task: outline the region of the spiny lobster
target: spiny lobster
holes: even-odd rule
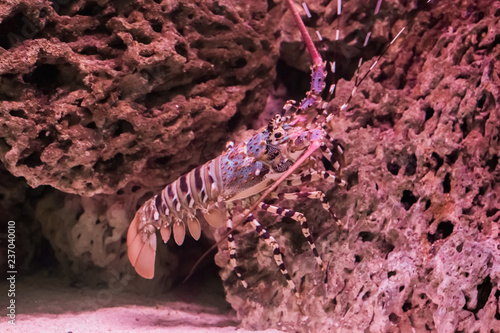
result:
[[[182,176],[167,186],[157,195],[145,202],[132,221],[127,234],[128,256],[137,273],[146,278],[153,278],[156,249],[156,230],[159,229],[164,242],[168,241],[172,233],[175,241],[179,246],[183,243],[187,228],[194,239],[199,240],[201,233],[201,226],[196,214],[199,209],[209,225],[220,228],[226,220],[231,265],[243,285],[247,285],[236,262],[236,249],[233,236],[232,210],[239,202],[245,209],[243,223],[250,224],[265,242],[273,248],[274,259],[285,277],[290,288],[298,295],[295,285],[285,267],[280,249],[276,241],[257,220],[251,212],[257,207],[277,215],[288,217],[299,222],[319,267],[323,271],[325,267],[312,239],[305,216],[301,213],[268,204],[262,200],[269,194],[275,198],[295,199],[300,198],[312,198],[321,200],[323,208],[329,212],[330,208],[322,191],[317,191],[280,194],[275,189],[283,182],[290,187],[321,180],[338,185],[344,183],[333,172],[326,170],[322,163],[327,164],[335,171],[339,171],[343,160],[343,150],[328,134],[333,127],[332,118],[325,112],[326,102],[320,97],[325,87],[326,65],[315,46],[292,0],[286,0],[312,60],[311,88],[300,103],[291,100],[286,103],[281,113],[276,115],[267,126],[256,133],[248,140],[235,145],[229,144],[226,151],[216,158]],[[333,94],[333,85],[328,94]],[[332,73],[336,66],[332,63]]]

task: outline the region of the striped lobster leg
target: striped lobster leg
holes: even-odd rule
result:
[[[250,212],[244,223],[249,223],[259,235],[266,243],[268,246],[272,247],[273,251],[273,256],[275,261],[281,272],[287,281],[288,286],[294,293],[297,298],[301,298],[292,279],[291,278],[289,273],[285,266],[283,259],[282,253],[278,244],[274,237],[268,233],[268,232],[254,217]]]
[[[330,210],[330,205],[327,201],[325,197],[325,195],[322,191],[316,190],[318,191],[304,191],[292,193],[281,193],[271,194],[271,198],[276,198],[281,200],[283,199],[287,200],[310,199],[316,199],[320,200],[324,210],[329,212]]]
[[[290,218],[300,223],[303,235],[306,238],[318,264],[318,267],[323,271],[325,270],[325,266],[318,252],[311,235],[309,229],[307,221],[305,217],[302,213],[287,209],[282,208],[268,204],[264,203],[260,203],[259,208],[265,211],[281,216]],[[295,194],[289,193],[291,198],[295,196]],[[305,192],[297,194],[297,198],[300,194],[306,193]],[[308,193],[313,193],[312,191]],[[318,191],[317,192],[322,193]]]
[[[329,183],[338,185],[343,186],[345,185],[345,181],[339,178],[332,173],[328,171],[318,170],[319,171],[313,170],[307,170],[298,175],[295,175],[286,181],[286,186],[297,186],[308,183],[323,180]]]
[[[345,167],[344,153],[343,149],[340,144],[336,143],[327,133],[325,137],[330,143],[332,146],[332,150],[325,144],[320,147],[323,156],[333,168],[334,172],[340,172],[341,168]]]
[[[238,266],[236,258],[237,258],[237,248],[234,239],[233,232],[230,232],[227,237],[228,243],[230,263],[234,272],[244,287],[248,289],[248,283],[244,279],[242,275],[242,267]],[[227,211],[227,219],[226,223],[228,232],[233,230],[233,226],[232,217],[228,209]]]

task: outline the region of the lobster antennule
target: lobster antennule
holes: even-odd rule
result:
[[[127,235],[128,257],[132,265],[138,274],[145,278],[151,279],[154,277],[156,249],[156,233],[149,233],[139,232],[139,222],[143,216],[143,210],[139,209],[129,227]]]

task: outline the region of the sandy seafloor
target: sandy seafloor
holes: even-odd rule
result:
[[[90,332],[192,332],[196,333],[207,332],[256,332],[238,328],[239,322],[235,313],[224,300],[223,295],[219,292],[193,290],[190,286],[181,286],[170,293],[146,297],[125,291],[111,292],[107,289],[98,289],[85,287],[73,288],[63,281],[39,275],[25,278],[16,282],[16,326],[9,324],[5,308],[7,295],[5,282],[0,285],[3,313],[0,320],[0,332],[32,333],[39,332],[83,333]],[[267,330],[259,332],[281,332],[276,330]]]

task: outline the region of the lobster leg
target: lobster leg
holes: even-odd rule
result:
[[[322,180],[322,179],[330,183],[338,185],[344,187],[348,184],[342,179],[338,178],[332,173],[328,171],[323,171],[307,170],[300,174],[287,181],[286,186],[298,186],[307,183]],[[319,195],[312,192],[296,193],[272,193],[270,197],[280,199],[282,198],[292,200],[305,197],[310,198],[314,198],[321,199],[322,203],[324,209],[330,212],[331,215],[338,224],[340,224],[340,219],[336,216],[335,212],[330,209],[330,206],[326,200],[323,193],[321,191],[322,196],[316,197],[313,195]]]
[[[284,277],[286,278],[288,286],[294,293],[297,298],[300,298],[295,285],[291,278],[289,273],[284,264],[283,257],[281,251],[277,242],[273,236],[269,234],[265,228],[257,221],[251,213],[246,217],[245,224],[250,223],[255,230],[259,235],[267,244],[273,248],[273,253],[274,259]]]
[[[271,194],[271,198],[273,198],[289,200],[306,199],[306,198],[313,199],[319,199],[321,202],[324,210],[329,211],[330,209],[330,205],[327,201],[323,192],[319,191],[300,191],[302,192],[288,193],[275,193]]]
[[[332,144],[332,150],[325,144],[320,147],[322,154],[331,165],[335,172],[340,172],[340,169],[345,165],[344,154],[343,148],[333,139],[327,134],[326,134],[325,138]]]
[[[308,170],[298,175],[291,176],[289,180],[287,180],[286,185],[289,186],[297,186],[301,185],[305,183],[313,182],[323,180],[333,184],[341,185],[345,182],[342,179],[338,178],[332,173],[328,171]]]
[[[321,270],[324,271],[325,267],[323,262],[318,252],[311,235],[309,229],[307,221],[305,217],[302,213],[287,209],[282,208],[268,204],[264,203],[260,203],[259,208],[268,212],[278,215],[291,218],[296,221],[300,223],[303,235],[306,238],[318,264]],[[305,193],[305,192],[297,194],[287,193],[292,197],[298,198],[301,194]],[[314,195],[318,192],[324,197],[324,194],[318,191],[314,191],[316,192],[307,192],[309,194],[316,193],[312,195]]]
[[[244,287],[248,289],[248,284],[244,279],[242,275],[242,271],[240,266],[237,265],[236,257],[237,251],[236,245],[235,244],[234,237],[232,232],[230,232],[227,237],[228,241],[228,245],[230,258],[230,263],[236,275],[241,282]],[[227,213],[227,219],[226,223],[228,232],[232,230],[233,230],[233,226],[232,217],[228,210]]]

